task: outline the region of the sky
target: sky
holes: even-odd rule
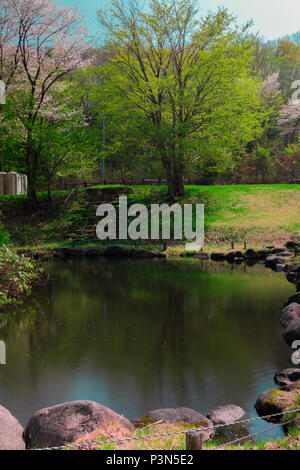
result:
[[[195,3],[198,4],[203,15],[210,10],[215,11],[218,6],[224,6],[237,16],[240,23],[245,23],[248,19],[253,19],[255,24],[255,31],[259,31],[262,36],[268,40],[276,39],[283,36],[296,32],[300,30],[300,0],[199,0]],[[94,36],[99,34],[99,26],[97,23],[97,9],[105,9],[109,4],[109,0],[61,0],[62,5],[74,6],[78,5],[81,11],[86,13],[87,18],[86,23],[89,33]]]

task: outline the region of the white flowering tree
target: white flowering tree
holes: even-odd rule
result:
[[[83,66],[86,62],[86,55],[89,47],[86,41],[86,32],[81,15],[76,8],[62,7],[52,0],[0,0],[0,76],[7,82],[7,94],[10,105],[15,108],[15,114],[20,122],[20,128],[23,133],[23,140],[25,164],[28,180],[28,196],[33,206],[37,206],[36,190],[37,178],[39,167],[39,153],[35,138],[35,126],[39,124],[45,109],[56,111],[53,105],[53,91],[57,83],[78,67]]]
[[[291,99],[281,110],[280,117],[278,123],[281,130],[282,135],[286,136],[288,144],[292,144],[296,142],[300,131],[300,100],[295,100]]]

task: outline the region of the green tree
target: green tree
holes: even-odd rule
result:
[[[52,0],[36,0],[32,2],[26,0],[4,1],[0,0],[0,77],[4,76],[7,87],[7,95],[15,95],[21,88],[27,94],[22,100],[23,109],[26,113],[19,116],[26,138],[24,145],[24,157],[28,182],[28,196],[33,208],[37,208],[37,182],[39,170],[39,160],[34,139],[35,126],[40,117],[40,110],[46,106],[53,87],[61,80],[78,67],[84,65],[88,46],[85,40],[86,32],[83,23],[83,19],[78,10],[68,7],[61,7]],[[1,107],[0,122],[3,121]],[[9,34],[6,34],[8,24]]]
[[[100,21],[107,33],[107,47],[112,56],[109,67],[104,70],[114,93],[119,99],[129,103],[143,115],[147,122],[147,127],[143,136],[153,143],[155,151],[160,158],[167,177],[170,196],[175,198],[184,194],[184,175],[189,162],[203,143],[217,139],[232,143],[237,137],[240,144],[244,139],[251,139],[251,134],[259,131],[260,124],[257,109],[259,99],[257,95],[258,83],[250,75],[250,65],[252,50],[252,41],[248,34],[249,23],[241,28],[236,27],[234,18],[224,9],[219,9],[216,14],[210,13],[206,18],[198,20],[198,11],[194,8],[192,0],[152,0],[147,11],[143,12],[133,1],[125,5],[118,0],[111,0],[112,8],[106,15],[99,11]]]
[[[48,95],[47,104],[42,106],[31,127],[31,147],[37,163],[35,174],[35,182],[40,186],[45,184],[48,190],[48,198],[51,203],[54,180],[58,172],[69,173],[89,166],[92,159],[93,150],[91,130],[86,122],[83,110],[72,95],[73,88],[68,80],[61,80],[54,85]],[[27,89],[20,84],[13,95],[9,95],[6,104],[5,114],[0,133],[0,146],[5,156],[1,162],[1,167],[5,170],[27,171],[26,160],[28,113],[31,107],[31,97]]]

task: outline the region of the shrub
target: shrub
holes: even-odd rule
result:
[[[9,241],[9,235],[8,231],[4,229],[3,223],[0,220],[0,247],[6,245]]]
[[[23,257],[3,246],[0,250],[0,307],[3,305],[15,303],[20,296],[25,293],[30,293],[33,282],[38,278],[41,273],[41,269],[37,266],[36,262],[25,257]]]

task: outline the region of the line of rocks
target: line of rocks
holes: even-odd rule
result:
[[[38,251],[33,252],[30,250],[21,250],[17,253],[37,260],[46,260],[53,259],[60,260],[104,257],[110,259],[164,259],[168,256],[163,253],[134,248],[126,248],[119,246],[110,246],[104,249],[92,248],[82,248],[60,247],[50,251]]]
[[[130,420],[116,413],[110,409],[96,402],[79,400],[65,403],[39,410],[31,417],[24,431],[18,421],[5,408],[0,406],[0,450],[15,450],[38,449],[63,446],[74,443],[80,439],[90,443],[89,435],[99,429],[105,434],[105,430],[111,431],[115,430],[121,435],[130,436],[134,429],[144,427],[159,421],[168,424],[187,423],[197,427],[209,428],[203,434],[204,441],[209,440],[215,433],[215,425],[234,423],[243,417],[245,413],[243,409],[235,405],[218,406],[210,410],[206,416],[190,408],[169,408],[150,411],[142,418]]]
[[[287,258],[291,258],[293,254],[300,252],[300,243],[289,241],[282,247],[272,247],[270,246],[263,249],[257,250],[250,248],[243,252],[241,251],[231,251],[227,253],[220,252],[211,254],[210,259],[217,262],[226,261],[231,264],[233,263],[238,264],[245,262],[251,266],[257,263],[264,264],[266,267],[278,272],[284,271],[287,265]]]
[[[274,383],[280,387],[277,389],[270,389],[262,393],[258,398],[255,404],[255,408],[259,416],[266,416],[266,415],[286,412],[291,412],[296,409],[300,409],[300,403],[299,399],[300,389],[300,368],[289,368],[275,374]],[[296,288],[297,293],[290,297],[281,310],[280,319],[281,325],[285,328],[283,337],[289,347],[292,347],[295,341],[299,341],[300,346],[300,263],[295,262],[284,265],[282,269],[286,274],[287,280],[293,284]],[[289,426],[285,424],[286,416],[278,416],[268,420],[275,423],[282,423],[284,432],[288,432]],[[294,242],[288,242],[287,248],[298,251],[300,247],[300,243]],[[300,353],[295,350],[294,357],[300,362]],[[300,428],[300,420],[298,419],[292,424]],[[291,414],[287,417],[291,420]]]

